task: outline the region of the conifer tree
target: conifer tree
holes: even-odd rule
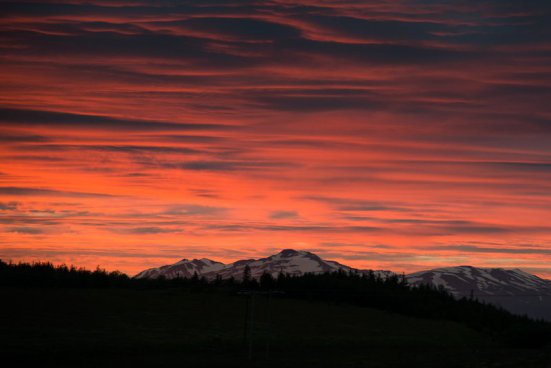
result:
[[[249,266],[250,265],[246,265],[243,271],[243,280],[242,282],[244,286],[248,286],[250,284],[251,278],[251,270]]]

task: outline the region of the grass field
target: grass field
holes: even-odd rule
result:
[[[3,359],[11,362],[74,367],[148,366],[219,367],[450,367],[551,367],[551,353],[546,350],[511,350],[498,346],[489,337],[452,322],[417,319],[366,308],[325,303],[272,298],[268,306],[266,296],[255,296],[252,362],[248,358],[248,345],[244,343],[247,296],[232,296],[221,293],[194,293],[177,289],[151,290],[105,289],[64,289],[2,288],[2,312],[0,316],[0,341]]]

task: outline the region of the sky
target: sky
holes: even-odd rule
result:
[[[298,1],[142,1],[62,0],[55,2],[0,1],[0,256],[5,261],[48,261],[133,273],[186,258],[208,258],[225,262],[267,256],[286,248],[306,250],[351,266],[409,272],[441,266],[517,267],[551,279],[551,2],[544,0],[513,1],[501,0],[462,1],[408,0],[354,1],[310,0]]]

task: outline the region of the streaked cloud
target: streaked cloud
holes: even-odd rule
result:
[[[80,192],[57,190],[52,189],[36,188],[22,187],[4,186],[0,188],[0,194],[8,196],[35,196],[58,197],[75,197],[79,198],[102,197],[112,197],[108,194],[98,193]]]
[[[270,218],[273,219],[292,219],[300,217],[297,211],[282,210],[278,210],[276,211],[272,211],[270,214]]]
[[[143,1],[137,4],[93,0],[85,3],[70,1],[52,3],[4,2],[1,17],[0,171],[0,252],[16,259],[48,258],[94,267],[99,263],[130,272],[192,255],[230,261],[288,247],[318,250],[327,256],[356,266],[410,270],[456,262],[480,265],[517,263],[549,276],[551,185],[551,54],[551,3],[543,0],[442,2],[418,0],[368,2],[304,1],[299,4],[281,0],[269,2],[201,2]]]

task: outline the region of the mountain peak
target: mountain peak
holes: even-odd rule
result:
[[[175,264],[175,265],[189,263],[190,261],[189,259],[185,258],[182,259],[176,263]]]
[[[278,253],[279,255],[286,256],[292,256],[300,253],[297,251],[293,249],[284,249]]]
[[[320,258],[316,255],[308,251],[291,249],[290,248],[288,249],[284,249],[278,253],[272,256],[292,257],[295,256],[313,256],[317,258]]]

